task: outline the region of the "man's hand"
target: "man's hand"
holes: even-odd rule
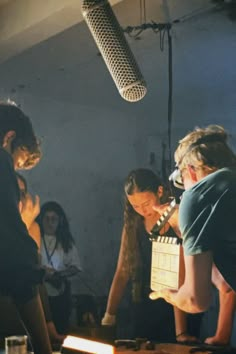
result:
[[[179,228],[178,221],[179,205],[177,205],[176,207],[175,205],[175,210],[168,221],[168,222],[172,228],[179,237],[181,237],[181,234]],[[153,209],[159,213],[161,215],[165,214],[164,213],[170,205],[170,203],[164,203],[166,204],[162,204],[153,206]]]
[[[152,300],[156,300],[160,298],[162,298],[167,302],[173,305],[174,306],[176,306],[174,298],[174,294],[175,296],[178,292],[178,290],[172,289],[168,289],[166,288],[164,289],[150,293],[149,298]]]
[[[20,208],[21,216],[23,221],[26,225],[27,229],[29,229],[33,222],[39,214],[40,212],[40,199],[38,195],[37,194],[33,200],[32,196],[28,193],[27,193],[23,203],[22,202]]]
[[[160,298],[164,298],[168,302],[182,310],[186,312],[193,313],[203,312],[207,310],[211,303],[211,294],[212,290],[211,283],[212,257],[212,253],[209,251],[208,251],[192,256],[185,256],[185,279],[184,283],[178,290],[174,289],[163,289],[159,291],[150,294],[150,298],[154,300]]]

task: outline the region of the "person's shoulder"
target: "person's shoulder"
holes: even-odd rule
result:
[[[220,186],[221,188],[219,189],[231,187],[231,185],[235,187],[236,188],[235,182],[236,178],[236,168],[234,167],[232,168],[228,167],[224,167],[210,174],[206,177],[206,184]]]
[[[13,161],[11,155],[1,147],[0,148],[0,157],[1,173],[1,177],[7,179],[10,174],[13,174],[14,169],[13,165]]]
[[[229,180],[232,176],[234,178],[236,174],[236,167],[223,167],[209,174],[205,179],[214,180],[229,178]]]
[[[2,161],[6,160],[4,161],[11,161],[11,157],[9,153],[4,149],[1,147],[0,148],[0,160]]]

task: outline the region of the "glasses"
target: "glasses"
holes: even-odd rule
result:
[[[183,177],[183,171],[187,168],[185,168],[181,170],[180,170],[177,165],[177,167],[176,168],[169,177],[169,181],[171,181],[174,185],[177,188],[182,189],[186,189],[184,188]]]

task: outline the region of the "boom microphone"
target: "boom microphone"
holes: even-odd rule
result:
[[[130,102],[135,102],[141,100],[145,95],[147,91],[145,82],[131,50],[128,45],[123,32],[108,1],[109,0],[83,0],[82,5],[82,13],[85,20],[104,60],[120,94],[124,99]]]

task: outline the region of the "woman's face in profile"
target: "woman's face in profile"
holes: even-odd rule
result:
[[[160,203],[159,199],[157,195],[151,192],[147,191],[148,192],[137,192],[127,196],[129,202],[135,211],[146,219],[149,218],[153,217],[156,213],[156,212],[153,208],[153,206]]]
[[[59,224],[59,217],[57,213],[53,211],[47,211],[44,215],[42,221],[44,233],[50,235],[55,235]]]

